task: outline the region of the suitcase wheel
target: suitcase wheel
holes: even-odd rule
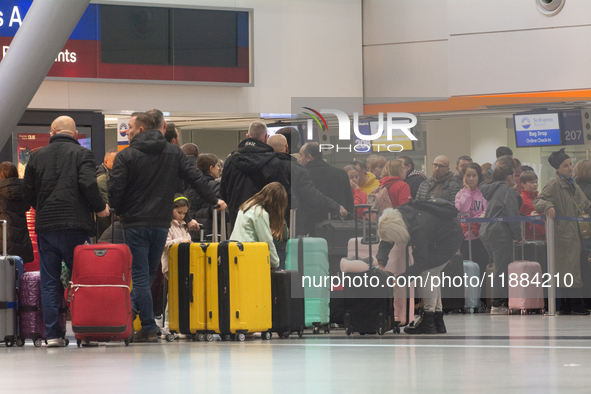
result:
[[[233,335],[226,334],[224,335],[220,335],[222,341],[229,341],[235,339],[231,336]]]
[[[19,348],[20,347],[24,346],[25,342],[25,340],[19,337],[18,339],[17,337],[16,344]]]
[[[207,342],[212,342],[214,338],[212,334],[207,334],[205,338]]]
[[[245,339],[245,334],[241,333],[240,333],[235,336],[238,341],[243,342]]]
[[[126,339],[124,340],[125,346],[129,346],[130,341],[128,340],[130,339]]]
[[[319,326],[314,326],[313,331],[313,333],[314,335],[319,334],[320,331]]]
[[[264,340],[270,340],[272,336],[272,333],[268,331],[264,332],[262,332],[261,335],[261,339]]]
[[[298,331],[298,337],[301,338],[303,337],[303,331]]]
[[[400,331],[400,327],[396,327],[394,330],[394,333],[399,334],[400,334],[401,330]]]
[[[285,332],[280,336],[284,339],[289,339],[290,333],[291,332]]]
[[[34,346],[36,347],[40,347],[42,346],[42,342],[41,338],[38,338],[34,340]]]
[[[384,335],[385,332],[384,327],[380,326],[378,329],[378,331],[377,331],[379,335]]]
[[[193,338],[194,341],[204,342],[205,340],[205,335],[201,333],[196,335]],[[173,337],[172,341],[170,341],[171,343],[174,339]],[[167,340],[168,342],[168,337]]]
[[[346,335],[349,336],[351,335],[351,329],[348,327],[346,327],[345,330]]]
[[[528,313],[528,311],[524,309],[521,310],[521,315],[527,315]]]
[[[324,333],[330,333],[330,326],[328,325],[327,324],[324,328]]]
[[[81,345],[82,342],[79,338],[77,341],[77,347],[79,348]]]

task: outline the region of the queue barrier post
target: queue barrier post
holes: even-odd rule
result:
[[[545,227],[546,225],[547,253],[548,273],[550,276],[550,286],[548,289],[548,309],[547,316],[556,316],[556,290],[555,275],[556,271],[555,260],[554,227],[554,219],[547,217]]]

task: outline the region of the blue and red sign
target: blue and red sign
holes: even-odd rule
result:
[[[103,63],[101,59],[101,29],[100,22],[101,5],[91,4],[87,8],[63,49],[56,58],[55,63],[48,73],[47,77],[72,78],[107,79],[200,82],[242,83],[250,83],[250,51],[249,46],[250,24],[249,11],[226,11],[236,12],[237,24],[237,63],[235,67],[178,66],[172,64],[161,65],[141,64]],[[7,52],[16,33],[23,22],[32,2],[23,0],[1,0],[0,5],[0,61]]]

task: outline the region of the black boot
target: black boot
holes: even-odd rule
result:
[[[586,307],[582,299],[580,298],[570,298],[572,299],[568,299],[568,300],[572,315],[589,315],[590,313],[588,309]]]
[[[441,311],[439,312],[435,312],[435,318],[434,323],[438,334],[439,333],[447,333],[445,325],[443,318],[444,314],[445,313]]]
[[[413,328],[409,326],[405,327],[404,332],[408,334],[436,334],[437,330],[435,324],[435,312],[423,312],[423,313],[417,323],[416,322]]]

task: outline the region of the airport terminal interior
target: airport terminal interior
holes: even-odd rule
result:
[[[69,7],[57,0],[1,0],[0,5],[0,97],[0,121],[11,126],[0,128],[0,161],[14,162],[22,178],[30,155],[48,144],[52,120],[64,114],[75,120],[80,144],[92,150],[99,167],[107,151],[127,149],[130,114],[158,107],[179,132],[179,144],[196,143],[200,152],[226,159],[246,137],[252,121],[266,123],[269,137],[285,126],[297,130],[302,141],[322,144],[324,161],[338,169],[376,153],[389,161],[405,156],[412,159],[416,170],[429,177],[433,174],[432,162],[442,154],[450,159],[449,171],[456,173],[456,159],[465,155],[480,164],[496,162],[495,150],[502,145],[511,149],[514,157],[537,174],[540,192],[556,173],[548,158],[562,147],[575,164],[588,158],[591,147],[591,2],[572,0],[485,1],[453,0],[153,0],[80,1],[85,7]],[[445,311],[446,333],[412,335],[394,330],[381,334],[347,333],[341,322],[331,323],[329,331],[308,326],[301,337],[295,333],[284,339],[274,333],[270,340],[248,335],[244,341],[230,341],[215,334],[212,341],[199,341],[181,336],[170,342],[163,337],[156,343],[101,342],[95,347],[78,347],[68,320],[66,337],[71,344],[63,348],[38,347],[27,339],[23,346],[0,346],[0,393],[84,392],[163,393],[349,393],[395,391],[416,393],[587,393],[591,368],[591,316],[560,315],[551,297],[534,312],[492,315],[487,307]],[[394,133],[386,139],[387,132],[370,146],[363,140],[381,129]],[[50,7],[57,23],[42,22]]]

